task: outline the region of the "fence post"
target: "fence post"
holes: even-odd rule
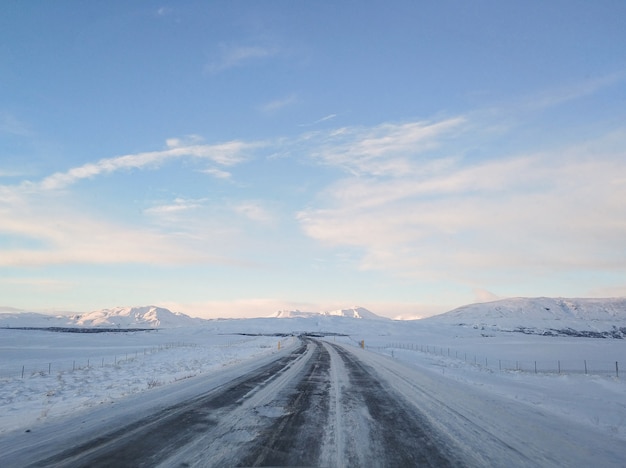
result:
[[[585,359],[584,362],[585,376],[587,373],[587,362]]]
[[[537,361],[534,361],[534,364],[535,374],[537,374]]]
[[[49,372],[48,372],[50,376],[51,372],[51,363],[49,363]]]
[[[22,369],[21,376],[22,380],[24,377],[25,367],[23,364]]]
[[[558,362],[558,374],[562,373],[561,372],[560,360],[556,361]]]
[[[501,365],[501,361],[499,358],[499,368],[500,372],[502,369]]]
[[[616,377],[619,377],[619,374],[618,361],[615,362]]]

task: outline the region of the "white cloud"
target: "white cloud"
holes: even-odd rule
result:
[[[223,166],[230,166],[240,163],[245,159],[247,152],[262,145],[261,143],[247,143],[239,141],[233,141],[220,144],[208,145],[187,145],[183,140],[175,139],[167,139],[168,150],[147,152],[102,159],[95,163],[89,163],[71,169],[65,172],[59,172],[47,177],[37,184],[28,183],[24,186],[30,189],[56,190],[63,189],[81,180],[88,179],[104,174],[108,174],[122,170],[155,168],[172,159],[190,158],[207,160]]]
[[[216,168],[207,168],[205,169],[199,171],[199,172],[210,175],[216,178],[220,179],[224,179],[224,180],[232,178],[232,174],[230,172],[226,171]]]
[[[169,215],[194,210],[201,207],[204,200],[188,200],[181,198],[176,198],[173,203],[169,204],[161,205],[154,206],[143,211],[145,214],[154,215]]]
[[[371,128],[346,127],[329,132],[317,132],[304,135],[302,141],[316,143],[311,154],[313,158],[327,165],[339,167],[352,174],[357,175],[387,176],[396,177],[410,174],[415,170],[414,158],[437,147],[441,138],[462,130],[465,118],[457,117],[434,123],[426,122],[412,122],[401,124],[384,124]]]
[[[177,137],[174,137],[166,139],[166,143],[167,147],[172,148],[177,148],[181,147],[197,145],[201,144],[205,140],[199,135],[191,134],[181,138]]]

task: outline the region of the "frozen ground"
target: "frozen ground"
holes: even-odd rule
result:
[[[327,340],[356,347],[363,340],[368,354],[392,357],[398,364],[430,374],[451,387],[475,388],[482,396],[486,392],[499,400],[521,403],[528,408],[529,414],[554,414],[581,425],[591,432],[609,435],[617,441],[626,442],[626,341],[621,339],[599,339],[529,335],[425,321],[408,322],[374,321],[340,317],[280,319],[217,320],[198,327],[144,332],[83,334],[0,329],[0,437],[13,431],[35,430],[38,426],[67,415],[113,404],[124,412],[124,402],[162,397],[164,389],[184,386],[218,371],[231,370],[233,375],[250,368],[274,354],[288,351],[296,341],[290,337],[262,336],[242,336],[237,333],[280,333],[321,331],[341,333],[349,336],[326,337]],[[615,361],[624,367],[624,375],[615,375]],[[588,366],[588,374],[583,372],[585,360]],[[132,411],[134,406],[128,405],[125,411]],[[540,370],[534,372],[535,360]],[[563,371],[558,373],[559,362]]]

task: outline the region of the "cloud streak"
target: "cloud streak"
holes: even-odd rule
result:
[[[269,102],[265,104],[260,107],[261,111],[268,114],[271,114],[297,103],[298,101],[297,95],[291,94],[283,98],[274,100]]]
[[[444,135],[449,136],[455,132],[461,131],[465,120],[462,116],[436,122],[411,122],[399,124],[384,124],[370,128],[345,127],[328,132],[307,133],[302,139],[317,142],[311,152],[311,156],[322,164],[338,167],[353,175],[389,176],[394,177],[407,175],[415,170],[413,159],[437,147]]]
[[[59,190],[85,179],[89,179],[102,175],[124,170],[157,168],[169,160],[187,158],[206,160],[224,166],[232,166],[245,160],[245,155],[253,149],[259,147],[262,143],[247,143],[239,141],[234,141],[212,145],[184,145],[177,139],[169,139],[168,144],[168,149],[157,151],[147,152],[102,159],[95,163],[89,163],[71,169],[65,172],[59,172],[45,178],[38,184],[34,184],[35,188],[46,190]],[[33,187],[32,182],[28,186]]]
[[[141,218],[131,223],[99,216],[97,210],[93,213],[75,198],[76,190],[69,190],[78,182],[122,171],[156,169],[171,160],[200,160],[227,167],[242,163],[262,143],[234,141],[212,145],[198,144],[200,138],[194,136],[184,139],[169,139],[165,150],[139,153],[103,159],[48,176],[37,182],[26,181],[16,186],[0,186],[0,233],[16,240],[11,248],[0,248],[0,266],[26,267],[33,266],[72,264],[116,264],[125,263],[170,265],[207,263],[228,264],[241,264],[240,260],[228,258],[224,252],[237,238],[233,229],[212,225],[208,221],[189,219],[181,226],[175,226],[175,222],[188,217],[190,213],[204,209],[205,199],[186,199],[178,196],[172,203],[156,205],[144,210],[143,214],[152,224]],[[216,169],[218,177],[229,173]]]
[[[270,47],[254,45],[220,44],[219,48],[218,59],[207,64],[204,71],[209,74],[216,74],[233,68],[242,66],[246,64],[275,56],[278,54],[278,49]]]

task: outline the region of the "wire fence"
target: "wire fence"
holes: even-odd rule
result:
[[[517,360],[496,358],[463,351],[455,350],[447,347],[428,345],[419,345],[412,343],[401,343],[391,343],[384,346],[364,346],[368,349],[385,351],[393,355],[394,350],[406,350],[447,357],[453,359],[461,360],[467,363],[498,371],[513,371],[540,374],[586,374],[619,377],[620,373],[619,361],[578,359],[528,360]]]
[[[110,354],[103,357],[84,357],[68,359],[28,361],[23,363],[7,364],[0,365],[0,380],[5,380],[17,378],[22,379],[38,375],[48,375],[59,373],[68,372],[99,367],[114,367],[149,356],[162,351],[178,348],[195,348],[199,346],[195,343],[173,342],[150,347],[146,347],[133,351]],[[244,337],[246,338],[235,339],[216,344],[212,344],[211,347],[217,349],[243,345],[255,341],[258,337]],[[259,344],[261,348],[285,347],[293,337],[285,337],[276,344],[272,342]]]
[[[168,343],[138,350],[116,354],[112,354],[102,357],[88,357],[73,359],[68,359],[56,360],[47,362],[43,361],[11,365],[4,365],[0,370],[0,379],[25,378],[36,375],[49,375],[53,373],[68,372],[84,369],[99,367],[112,367],[166,350],[177,348],[190,347],[196,347],[196,344],[178,342],[176,343]]]

